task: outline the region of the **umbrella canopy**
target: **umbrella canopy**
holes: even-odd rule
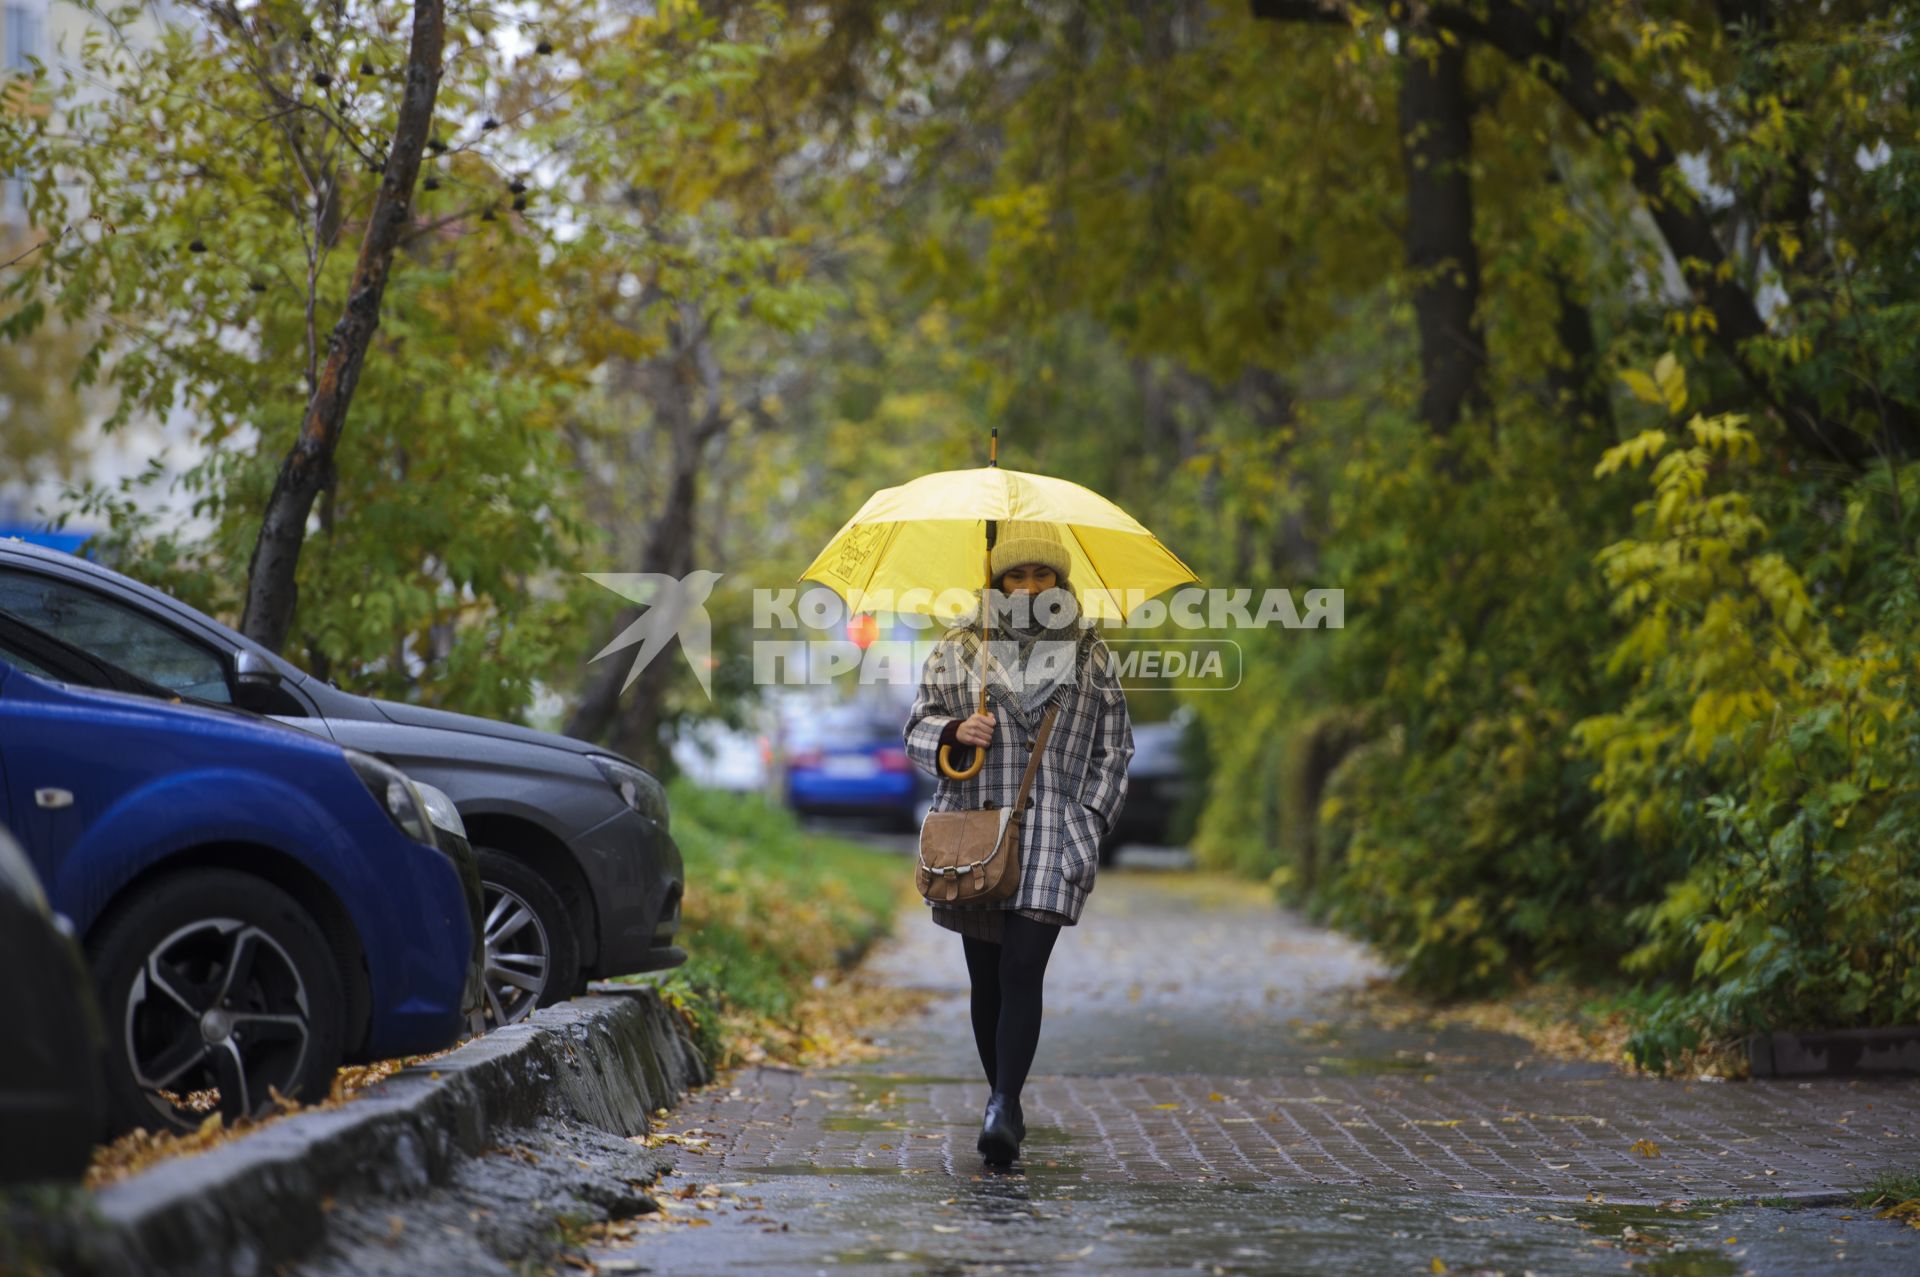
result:
[[[990,466],[932,473],[874,493],[800,576],[831,587],[858,613],[881,605],[895,611],[954,614],[964,609],[985,582],[986,521],[1029,520],[1058,524],[1072,561],[1069,575],[1083,613],[1091,617],[1124,619],[1128,590],[1139,600],[1199,578],[1125,510],[1086,487],[1054,477]],[[899,597],[913,590],[932,591],[931,598],[904,601]]]

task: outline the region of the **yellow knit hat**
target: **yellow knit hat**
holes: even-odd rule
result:
[[[1033,563],[1050,567],[1063,582],[1070,576],[1070,558],[1066,544],[1056,524],[1041,521],[1003,520],[998,523],[996,542],[990,556],[990,570],[996,582],[1008,569],[1024,564]]]

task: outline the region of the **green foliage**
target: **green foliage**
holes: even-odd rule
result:
[[[1920,786],[1920,715],[1913,698],[1920,662],[1912,577],[1875,572],[1868,563],[1909,553],[1919,527],[1904,502],[1887,501],[1885,475],[1834,492],[1816,557],[1804,543],[1783,554],[1771,526],[1805,523],[1796,488],[1767,473],[1757,441],[1738,413],[1690,416],[1679,436],[1691,446],[1669,447],[1664,433],[1650,430],[1605,453],[1595,474],[1650,467],[1651,496],[1637,507],[1641,535],[1609,546],[1597,557],[1628,629],[1608,663],[1630,677],[1632,691],[1618,709],[1576,723],[1574,734],[1600,763],[1598,816],[1604,830],[1686,850],[1687,874],[1639,916],[1649,938],[1627,961],[1628,970],[1683,977],[1682,991],[1658,1009],[1633,1045],[1640,1060],[1658,1067],[1693,1045],[1762,1028],[1907,1024],[1920,1014]],[[1687,404],[1684,374],[1669,358],[1635,392],[1677,417]],[[1892,478],[1904,488],[1920,474],[1912,465]]]
[[[90,342],[85,333],[61,323],[42,324],[36,310],[37,299],[19,304],[7,318],[21,321],[19,335],[0,339],[0,414],[6,425],[0,432],[0,501],[23,494],[17,490],[49,478],[66,479],[84,462],[89,446],[86,398],[78,384]],[[17,240],[0,236],[0,259],[24,250]]]
[[[659,473],[629,424],[653,405],[618,371],[674,345],[691,325],[716,336],[803,327],[824,303],[796,246],[812,234],[771,204],[767,179],[781,155],[740,113],[784,31],[775,10],[744,8],[729,23],[682,5],[644,11],[584,2],[539,7],[540,50],[494,39],[501,14],[474,10],[453,15],[433,141],[376,335],[297,575],[299,602],[288,654],[346,688],[511,718],[524,716],[537,680],[572,665],[606,605],[574,572],[582,557],[619,546],[626,499],[589,524],[586,481],[628,488]],[[164,28],[127,6],[88,3],[89,33],[34,90],[46,111],[0,137],[8,171],[27,172],[25,210],[44,234],[74,226],[7,280],[10,327],[24,333],[53,315],[98,335],[82,369],[111,393],[106,425],[169,420],[189,437],[183,474],[155,465],[113,491],[83,486],[65,513],[112,521],[100,549],[119,566],[234,618],[266,499],[297,432],[347,286],[401,90],[409,5],[367,0],[316,12],[292,3],[196,10],[196,22]]]
[[[815,977],[829,975],[850,964],[889,929],[910,877],[904,859],[838,838],[803,830],[790,812],[760,796],[702,789],[677,778],[669,787],[674,836],[683,853],[688,884],[681,941],[693,956],[681,967],[650,980],[692,1010],[700,1046],[710,1060],[722,1061],[731,1050],[726,1034],[728,1022],[791,1024]]]
[[[1256,22],[1243,5],[562,4],[538,15],[551,60],[507,52],[472,10],[458,18],[422,226],[398,266],[338,466],[301,568],[299,655],[346,684],[506,714],[522,712],[535,677],[563,669],[567,628],[604,621],[611,603],[558,584],[582,558],[635,568],[661,531],[654,515],[693,491],[694,557],[728,571],[714,601],[723,703],[751,691],[736,647],[747,591],[790,576],[874,487],[978,460],[993,425],[1009,464],[1069,475],[1120,499],[1198,570],[1207,585],[1346,590],[1346,629],[1240,635],[1246,680],[1232,695],[1193,698],[1211,761],[1195,845],[1203,861],[1268,879],[1322,916],[1372,938],[1420,990],[1491,992],[1516,978],[1621,976],[1651,1064],[1757,1027],[1910,1022],[1920,1012],[1913,688],[1920,582],[1914,573],[1920,420],[1920,147],[1910,6],[1762,7],[1764,21],[1728,26],[1723,5],[1568,9],[1568,28],[1636,105],[1596,130],[1565,101],[1554,67],[1520,62],[1475,37],[1411,33],[1395,8],[1350,8],[1347,24]],[[249,45],[220,21],[152,43],[117,39],[106,6],[81,56],[89,75],[124,91],[87,95],[35,81],[55,117],[16,112],[0,148],[42,230],[73,227],[6,280],[0,335],[17,343],[46,321],[100,339],[74,374],[116,394],[121,418],[187,418],[201,457],[181,481],[190,527],[142,517],[132,491],[89,493],[120,561],[216,611],[232,608],[254,521],[305,400],[314,354],[344,299],[352,224],[373,182],[356,149],[390,125],[391,77],[354,78],[351,100],[279,115],[271,87],[310,84],[320,61],[392,66],[405,6],[366,0],[321,11],[278,1],[250,8],[277,26]],[[754,806],[679,794],[690,861],[718,883],[700,959],[677,980],[785,1016],[799,981],[838,957],[818,937],[867,935],[888,876]],[[1399,83],[1407,56],[1466,38],[1485,398],[1446,439],[1419,424]],[[1717,266],[1664,242],[1650,212],[1700,214]],[[1724,285],[1755,301],[1758,332],[1721,342]],[[1807,420],[1870,446],[1867,463],[1839,470]],[[1658,174],[1658,211],[1637,170],[1665,146],[1690,158]],[[709,710],[682,674],[660,721]],[[777,953],[754,911],[779,900]],[[526,209],[502,193],[538,172]]]
[[[115,491],[83,487],[66,513],[114,520],[102,547],[117,565],[233,618],[267,494],[299,427],[332,323],[344,306],[364,215],[399,98],[406,6],[368,2],[309,13],[306,6],[257,5],[240,21],[209,11],[198,24],[154,29],[145,15],[120,6],[86,5],[90,26],[62,73],[42,84],[50,127],[11,134],[12,167],[46,176],[26,184],[26,211],[39,227],[82,226],[28,261],[10,290],[51,297],[53,312],[98,333],[87,370],[110,394],[109,430],[135,420],[186,426],[190,454],[169,495],[158,464]],[[533,220],[486,222],[504,180],[466,137],[429,161],[440,193],[420,192],[420,227],[406,239],[298,580],[300,603],[289,655],[356,690],[517,718],[571,614],[569,592],[533,588],[583,541],[562,433],[589,370],[557,323],[545,290],[561,252]],[[495,95],[483,31],[455,19],[440,114],[452,136]],[[191,517],[157,514],[163,496]]]
[[[1332,920],[1371,935],[1404,964],[1405,978],[1426,991],[1452,996],[1495,989],[1521,969],[1591,970],[1623,947],[1622,911],[1664,875],[1657,859],[1630,856],[1586,825],[1580,762],[1568,749],[1567,728],[1600,694],[1581,641],[1601,620],[1602,598],[1580,563],[1579,539],[1594,502],[1570,491],[1541,490],[1537,477],[1567,468],[1565,439],[1517,430],[1471,479],[1446,479],[1435,470],[1432,447],[1409,439],[1412,465],[1391,467],[1364,454],[1335,514],[1350,614],[1363,618],[1342,638],[1337,674],[1360,685],[1340,689],[1390,727],[1335,770],[1321,815],[1338,865],[1318,882],[1316,902]],[[1471,520],[1448,519],[1452,509],[1474,511]],[[1448,536],[1420,535],[1444,522]]]
[[[1382,946],[1420,990],[1459,996],[1545,972],[1638,979],[1645,1061],[1762,1025],[1911,1019],[1914,960],[1912,637],[1918,630],[1910,464],[1836,474],[1779,404],[1808,404],[1879,448],[1913,435],[1914,322],[1913,43],[1897,35],[1905,10],[1780,11],[1738,30],[1701,4],[1651,18],[1634,5],[1590,5],[1568,21],[1641,108],[1596,130],[1570,112],[1544,68],[1476,43],[1468,56],[1488,406],[1445,440],[1416,427],[1411,287],[1397,233],[1405,219],[1394,97],[1405,36],[1397,12],[1354,8],[1348,28],[1094,4],[1047,31],[1018,3],[984,6],[955,38],[985,47],[943,97],[947,202],[901,258],[951,305],[980,349],[1011,345],[1009,405],[1062,372],[1047,354],[1082,323],[1107,332],[1135,373],[1139,397],[1114,396],[1102,442],[1126,440],[1127,466],[1076,458],[1096,482],[1109,479],[1212,585],[1344,587],[1348,629],[1251,642],[1245,687],[1202,711],[1217,764],[1195,847],[1205,861],[1261,876]],[[1678,261],[1679,278],[1757,296],[1766,330],[1735,352],[1714,342],[1721,316],[1677,281],[1631,167],[1664,140],[1713,179],[1712,205],[1677,168],[1660,174],[1665,206],[1707,209],[1722,231],[1723,262]],[[1279,386],[1264,411],[1240,412],[1240,390],[1257,379]],[[969,149],[964,118],[986,114],[998,132]],[[1646,501],[1616,475],[1646,467]]]

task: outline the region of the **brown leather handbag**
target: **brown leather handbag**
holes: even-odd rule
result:
[[[1021,879],[1020,836],[1032,783],[1059,707],[1057,699],[1047,710],[1033,745],[1014,807],[930,812],[924,819],[920,834],[917,888],[928,903],[968,905],[997,902],[1017,894]]]

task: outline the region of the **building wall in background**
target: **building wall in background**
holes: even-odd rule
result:
[[[75,396],[41,395],[25,408],[0,385],[0,431],[17,422],[14,411],[70,412],[78,415],[71,423],[76,438],[69,464],[62,466],[54,457],[21,473],[0,473],[0,535],[42,527],[67,504],[67,491],[87,482],[109,487],[145,469],[152,458],[161,457],[170,476],[191,467],[198,455],[192,444],[194,421],[184,414],[136,420],[110,435],[99,427],[112,407],[107,391],[88,391]],[[9,72],[27,72],[36,59],[57,83],[93,20],[72,0],[0,0],[0,58]],[[16,245],[0,256],[3,261],[46,233],[27,224],[18,184],[0,177],[0,246]],[[172,3],[146,4],[142,18],[125,30],[135,47],[158,38],[165,25],[195,21],[193,15]],[[159,508],[172,508],[181,519],[187,518],[183,503],[172,501],[163,482],[146,499]],[[103,86],[90,92],[108,93],[111,87]],[[70,192],[77,202],[84,192]],[[87,531],[69,524],[69,531]]]

